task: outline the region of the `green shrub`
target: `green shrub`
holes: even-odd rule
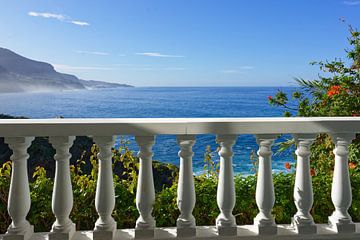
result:
[[[83,175],[76,172],[76,168],[71,166],[72,179],[74,198],[74,206],[70,217],[76,224],[78,229],[85,230],[93,229],[97,216],[95,208],[96,174]],[[35,226],[35,231],[49,231],[55,219],[51,210],[51,200],[53,184],[53,179],[47,178],[44,168],[38,167],[33,175],[34,181],[30,183],[32,205],[27,219]],[[197,225],[214,225],[219,212],[216,200],[217,186],[217,177],[213,173],[209,176],[203,175],[195,176],[196,204],[193,213],[196,219]],[[256,175],[242,176],[238,174],[235,178],[236,203],[233,213],[236,217],[237,225],[252,224],[254,218],[258,212],[255,199],[256,183]],[[296,210],[293,199],[294,173],[278,173],[273,175],[275,192],[275,202],[273,213],[277,223],[289,223]],[[134,228],[138,214],[135,203],[135,192],[129,188],[129,184],[115,176],[114,178],[115,200],[114,218],[118,224],[117,228]],[[311,213],[316,223],[326,223],[334,208],[331,201],[331,193],[332,175],[319,174],[312,177],[314,192],[314,203]],[[175,226],[179,211],[176,204],[177,190],[177,181],[170,187],[165,187],[160,191],[156,193],[156,197],[153,214],[159,227]],[[0,169],[0,232],[4,233],[11,220],[7,214],[6,208],[8,192],[10,181],[11,163],[7,162]],[[356,190],[360,189],[360,168],[356,166],[350,170],[353,193],[353,203],[349,211],[355,221],[360,221],[360,192]],[[93,169],[97,169],[96,163]]]

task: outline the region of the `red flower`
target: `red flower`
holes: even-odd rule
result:
[[[355,113],[351,115],[354,117],[359,117],[360,115],[360,114],[357,114]]]
[[[268,96],[268,100],[270,101],[274,99],[273,98],[272,96]]]
[[[285,164],[285,168],[289,170],[291,169],[291,166],[289,162],[286,162]]]
[[[336,85],[337,86],[331,86],[327,93],[328,97],[332,97],[333,95],[337,95],[341,93],[341,91],[345,91],[348,92],[348,89],[345,89],[340,86]]]
[[[316,171],[314,169],[310,169],[310,174],[311,176],[315,176],[316,175]]]
[[[358,166],[354,163],[351,163],[350,161],[349,166],[350,169],[354,169]]]

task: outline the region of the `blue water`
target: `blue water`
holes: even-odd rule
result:
[[[278,89],[288,92],[293,92],[294,88],[254,87],[188,87],[184,88],[158,87],[151,88],[126,88],[72,91],[52,93],[28,93],[0,94],[0,113],[33,118],[51,118],[62,116],[66,118],[136,118],[181,117],[276,117],[282,116],[282,109],[269,106],[267,99],[269,95],[274,95]],[[233,164],[235,173],[249,174],[254,172],[254,166],[250,158],[251,150],[257,150],[257,145],[253,135],[240,135],[234,148],[234,159]],[[154,159],[168,163],[179,164],[177,153],[179,149],[176,143],[176,136],[170,135],[159,135],[154,146]],[[203,157],[207,145],[211,145],[213,158],[217,163],[219,159],[216,151],[215,135],[199,135],[193,149],[195,154],[193,159],[195,172],[200,174],[203,170]],[[285,162],[294,162],[291,150],[273,157],[273,171],[285,171]],[[138,149],[133,136],[124,136],[129,142],[129,147],[136,152]],[[290,136],[284,136],[275,142],[281,141]],[[278,146],[274,145],[273,151],[276,152]]]

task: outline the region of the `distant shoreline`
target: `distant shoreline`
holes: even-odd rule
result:
[[[104,89],[108,89],[110,88],[86,88],[82,89],[68,89],[50,90],[38,90],[30,91],[18,91],[6,92],[2,92],[0,88],[0,94],[12,94],[29,93],[51,93],[68,92],[85,91],[91,91]],[[129,86],[125,86],[113,87],[111,89],[118,89],[131,88],[135,88],[135,86],[127,85]]]
[[[92,91],[110,89],[122,89],[133,88],[142,89],[146,88],[151,89],[157,89],[155,88],[162,89],[192,89],[190,88],[197,89],[202,89],[200,88],[207,89],[228,89],[235,88],[233,89],[245,88],[254,89],[267,88],[271,89],[278,88],[299,88],[296,86],[136,86],[124,84],[126,86],[110,87],[89,88],[79,89],[71,89],[51,90],[47,90],[23,91],[3,92],[2,93],[0,88],[0,95],[7,94],[29,93],[56,93],[65,92],[88,91]]]
[[[0,47],[0,93],[47,92],[65,91],[69,90],[86,89],[94,89],[126,87],[134,87],[130,85],[122,83],[113,83],[104,81],[92,80],[83,80],[74,75],[57,72],[54,67],[54,66],[48,63],[34,60],[24,57],[8,49]]]

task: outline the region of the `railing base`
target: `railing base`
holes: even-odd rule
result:
[[[97,230],[93,231],[93,238],[91,239],[96,240],[111,240],[115,239],[116,230],[112,231],[95,231]],[[75,236],[73,239],[77,239]]]
[[[296,232],[299,234],[316,234],[317,232],[317,227],[313,222],[305,224],[302,224],[297,221],[293,218],[291,220],[292,223],[291,224],[294,229],[295,227]]]
[[[289,225],[277,225],[278,230],[278,234],[269,236],[271,239],[288,240],[319,240],[332,239],[336,240],[355,239],[360,239],[360,223],[356,223],[356,232],[352,233],[337,233],[326,224],[317,224],[317,234],[299,234]],[[201,239],[201,238],[208,239],[229,239],[229,237],[221,236],[218,235],[217,230],[215,226],[201,226],[196,228],[197,236],[189,237],[176,237],[177,228],[156,228],[155,231],[154,239],[184,240]],[[256,234],[256,230],[253,225],[243,225],[237,227],[238,236],[232,236],[231,239],[244,239],[259,240],[264,239],[265,236]],[[116,231],[114,239],[117,240],[121,240],[134,239],[135,235],[134,229],[122,229]],[[72,239],[81,240],[92,240],[93,232],[91,231],[77,231]],[[35,233],[31,239],[32,240],[46,240],[48,233]],[[0,235],[0,239],[5,236],[4,235]]]
[[[7,234],[5,234],[2,239],[1,237],[0,239],[7,240],[27,240],[31,239],[32,234],[33,236],[34,230],[34,226],[32,225],[28,225],[28,227],[24,230],[23,234],[19,235],[11,234],[13,233]]]
[[[134,231],[134,235],[136,239],[143,239],[150,238],[154,238],[155,230],[152,228],[148,229],[135,229]]]
[[[180,237],[195,237],[196,235],[196,229],[195,227],[183,228],[179,228],[178,226],[177,231],[177,236]]]
[[[235,225],[234,227],[230,226],[231,227],[217,227],[217,231],[219,236],[237,236],[237,228]]]
[[[346,221],[343,223],[342,223],[338,220],[330,216],[328,219],[329,225],[335,232],[342,233],[351,233],[356,231],[356,227],[354,223],[351,222],[351,220],[347,221]]]
[[[255,231],[258,235],[262,235],[266,236],[271,235],[276,235],[278,230],[277,231],[277,226],[275,225],[268,225],[270,226],[262,225],[264,226],[259,225],[256,225],[252,227],[256,230]]]
[[[71,240],[74,235],[76,231],[76,227],[74,223],[72,223],[69,228],[69,232],[58,232],[55,230],[51,231],[48,236],[49,240]]]
[[[316,225],[294,225],[295,229],[298,234],[315,234],[317,233],[317,229]]]
[[[64,233],[50,232],[48,236],[48,239],[51,240],[71,240],[75,233],[76,232]]]

